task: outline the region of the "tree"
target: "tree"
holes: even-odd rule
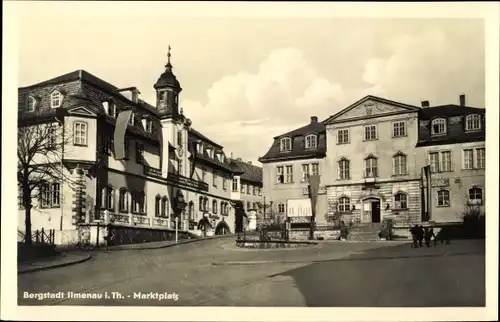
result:
[[[75,184],[71,178],[67,175],[62,162],[62,156],[64,152],[64,147],[68,141],[69,135],[65,134],[64,125],[57,117],[53,122],[38,124],[20,124],[18,128],[18,146],[17,153],[18,163],[17,174],[19,194],[19,202],[25,211],[25,244],[32,244],[31,219],[31,212],[34,207],[33,199],[41,200],[42,203],[53,197],[47,189],[48,185],[53,184],[60,184],[59,189],[62,189],[62,183],[67,182],[71,184]]]

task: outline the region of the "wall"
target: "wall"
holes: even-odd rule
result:
[[[86,118],[72,115],[65,117],[65,132],[64,134],[66,143],[64,149],[64,159],[78,160],[89,161],[96,161],[97,139],[97,120],[93,118]],[[74,122],[81,122],[87,124],[87,145],[83,146],[75,145],[74,142]]]

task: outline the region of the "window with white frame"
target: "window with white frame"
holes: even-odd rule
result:
[[[337,206],[339,212],[349,212],[350,210],[350,200],[349,198],[344,196],[344,197],[339,198],[338,204],[338,208]]]
[[[217,214],[217,210],[218,206],[217,200],[214,199],[212,202],[212,212],[215,214]]]
[[[465,121],[465,127],[466,131],[476,131],[481,129],[481,116],[477,114],[473,114],[471,115],[467,115]]]
[[[277,166],[276,169],[276,183],[284,183],[284,167],[282,166]]]
[[[292,147],[292,145],[291,138],[285,137],[287,138],[282,138],[280,141],[280,151],[291,151]]]
[[[483,192],[481,188],[479,187],[472,187],[472,188],[468,190],[468,195],[469,203],[471,204],[478,205],[482,205],[483,199]]]
[[[238,178],[233,178],[232,185],[232,190],[233,192],[237,192],[238,190]]]
[[[252,209],[252,203],[249,201],[247,201],[247,211],[253,210]]]
[[[241,193],[245,193],[246,191],[246,184],[241,183]]]
[[[442,189],[444,190],[439,190],[437,193],[437,206],[442,207],[450,206],[450,192],[447,190]]]
[[[148,119],[146,119],[146,126],[145,130],[150,133],[154,132],[153,131],[153,124],[152,120]]]
[[[203,211],[204,209],[204,198],[205,197],[201,196],[199,198],[199,211]]]
[[[51,186],[51,206],[54,207],[58,207],[60,204],[60,184],[58,183],[52,183]]]
[[[348,159],[344,158],[343,158],[338,162],[339,166],[339,180],[349,180],[350,178],[350,162]]]
[[[364,127],[364,137],[365,141],[376,140],[377,138],[377,126],[375,125],[369,125]]]
[[[408,209],[408,196],[407,194],[402,192],[399,192],[395,194],[394,199],[395,203],[394,208],[397,209]]]
[[[446,134],[447,129],[446,128],[446,119],[442,118],[440,118],[432,120],[431,125],[431,134],[434,135],[441,135]]]
[[[349,143],[349,129],[341,129],[337,130],[337,144],[345,144]]]
[[[485,156],[485,148],[477,148],[476,151],[476,164],[478,169],[485,169],[485,165],[486,161]]]
[[[474,169],[474,150],[472,149],[464,149],[463,152],[463,168],[468,170],[473,169]]]
[[[62,94],[58,91],[53,91],[50,97],[51,101],[51,108],[57,108],[61,106],[62,100]]]
[[[248,183],[246,193],[250,195],[251,193],[251,189],[253,187],[249,184]]]
[[[255,195],[256,195],[256,187],[254,186],[252,186],[252,194]]]
[[[370,156],[365,159],[365,177],[369,178],[378,176],[378,161],[376,157],[374,156]]]
[[[87,146],[87,137],[88,133],[87,128],[87,124],[82,122],[74,122],[73,125],[73,144],[76,145],[83,146]]]
[[[57,145],[57,128],[54,126],[49,126],[47,129],[47,149],[55,149]]]
[[[114,190],[112,186],[108,186],[104,188],[105,190],[105,205],[104,205],[106,209],[114,209]]]
[[[258,195],[261,196],[262,196],[262,190],[260,186],[258,189]]]
[[[430,152],[429,155],[429,163],[431,167],[431,172],[447,172],[452,171],[452,164],[451,151],[443,151],[439,152]]]
[[[393,174],[397,176],[400,175],[406,175],[407,173],[407,157],[405,154],[401,153],[397,153],[397,154],[393,156]]]
[[[448,172],[452,170],[451,163],[451,151],[442,151],[440,157],[441,157],[440,164],[440,171],[444,172]]]
[[[277,207],[277,210],[279,214],[284,214],[285,212],[285,204],[283,203],[279,203]]]
[[[439,172],[439,152],[432,152],[430,154],[429,152],[429,157],[430,171],[434,173]]]
[[[58,183],[54,183],[44,182],[39,186],[40,192],[40,204],[42,208],[57,207],[61,206],[60,205],[60,184]]]
[[[305,148],[308,149],[312,149],[317,147],[317,136],[314,134],[310,134],[305,137]]]
[[[401,137],[406,136],[406,122],[404,121],[398,121],[393,123],[393,137]]]
[[[217,187],[218,181],[218,174],[215,172],[213,172],[213,186],[216,187]]]
[[[160,195],[156,195],[155,200],[155,217],[160,217],[161,215],[161,197]]]
[[[161,202],[161,217],[168,217],[169,213],[169,209],[168,198],[165,196],[163,196]]]
[[[28,96],[26,100],[26,111],[29,112],[33,112],[35,111],[36,103],[36,99],[32,96]]]
[[[309,168],[310,170],[309,164],[303,164],[302,167],[302,182],[308,182],[309,180],[310,173],[309,172]]]
[[[289,165],[285,167],[285,183],[292,183],[293,181],[293,166],[291,165]]]
[[[115,103],[113,101],[109,101],[111,102],[108,102],[108,113],[112,118],[116,118],[117,116],[117,109]]]
[[[225,178],[221,179],[223,180],[223,190],[227,190],[228,186],[228,182],[226,181],[229,181]]]
[[[119,191],[119,205],[118,205],[120,213],[121,212],[128,212],[128,205],[129,207],[128,198],[128,192],[125,188],[121,188]]]

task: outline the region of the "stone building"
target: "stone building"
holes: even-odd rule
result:
[[[274,141],[266,154],[258,159],[263,165],[263,190],[264,216],[281,222],[288,216],[292,223],[305,223],[310,222],[311,210],[308,192],[309,175],[314,174],[320,174],[320,186],[316,209],[316,222],[321,225],[327,222],[327,205],[325,183],[329,180],[326,176],[326,165],[325,161],[326,151],[326,140],[325,125],[312,115],[309,123],[302,127],[274,137]]]
[[[473,207],[484,214],[485,190],[485,168],[486,164],[485,145],[485,109],[467,106],[465,95],[460,95],[458,104],[451,104],[431,107],[428,101],[422,102],[422,108],[419,114],[419,119],[417,151],[417,163],[419,167],[430,165],[430,214],[427,202],[427,179],[423,183],[426,191],[422,205],[422,213],[427,215],[429,220],[437,222],[457,222],[462,221],[462,215]]]
[[[61,166],[65,174],[65,180],[44,183],[39,190],[39,198],[35,198],[31,217],[33,229],[56,229],[56,243],[69,243],[81,240],[85,231],[92,231],[96,222],[112,222],[119,230],[119,238],[122,243],[165,239],[176,226],[181,232],[201,234],[201,218],[207,218],[211,225],[206,227],[205,234],[220,234],[234,232],[234,211],[231,197],[234,174],[243,175],[241,169],[235,169],[221,146],[194,129],[191,122],[179,107],[180,84],[173,72],[169,54],[169,59],[165,69],[154,85],[157,95],[156,105],[151,105],[140,98],[140,92],[136,87],[119,88],[83,70],[79,70],[33,85],[18,89],[19,127],[27,127],[42,124],[63,124],[55,127],[54,136],[66,138],[59,154]],[[24,209],[19,209],[19,230],[24,231]],[[58,120],[54,117],[61,111],[63,116]]]
[[[356,223],[378,223],[387,218],[405,222],[420,220],[420,208],[421,198],[420,179],[421,171],[417,164],[417,157],[415,149],[418,139],[418,119],[419,107],[401,103],[373,96],[367,96],[325,120],[327,149],[325,164],[325,183],[328,199],[328,216]]]

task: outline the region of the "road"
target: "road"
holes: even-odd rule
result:
[[[119,251],[107,253],[95,252],[91,260],[77,265],[19,275],[18,286],[18,305],[77,305],[152,306],[308,306],[312,307],[331,306],[485,306],[485,268],[484,241],[456,241],[450,245],[440,245],[434,248],[410,249],[409,243],[356,243],[326,242],[310,248],[269,250],[242,250],[235,248],[232,237],[198,242],[161,249]],[[40,300],[23,298],[25,293],[62,292],[66,298]],[[100,299],[67,299],[68,291],[77,294],[99,294],[104,297]],[[140,296],[139,292],[146,294],[155,293],[168,294],[164,300],[133,298]],[[256,264],[250,261],[265,261]]]

